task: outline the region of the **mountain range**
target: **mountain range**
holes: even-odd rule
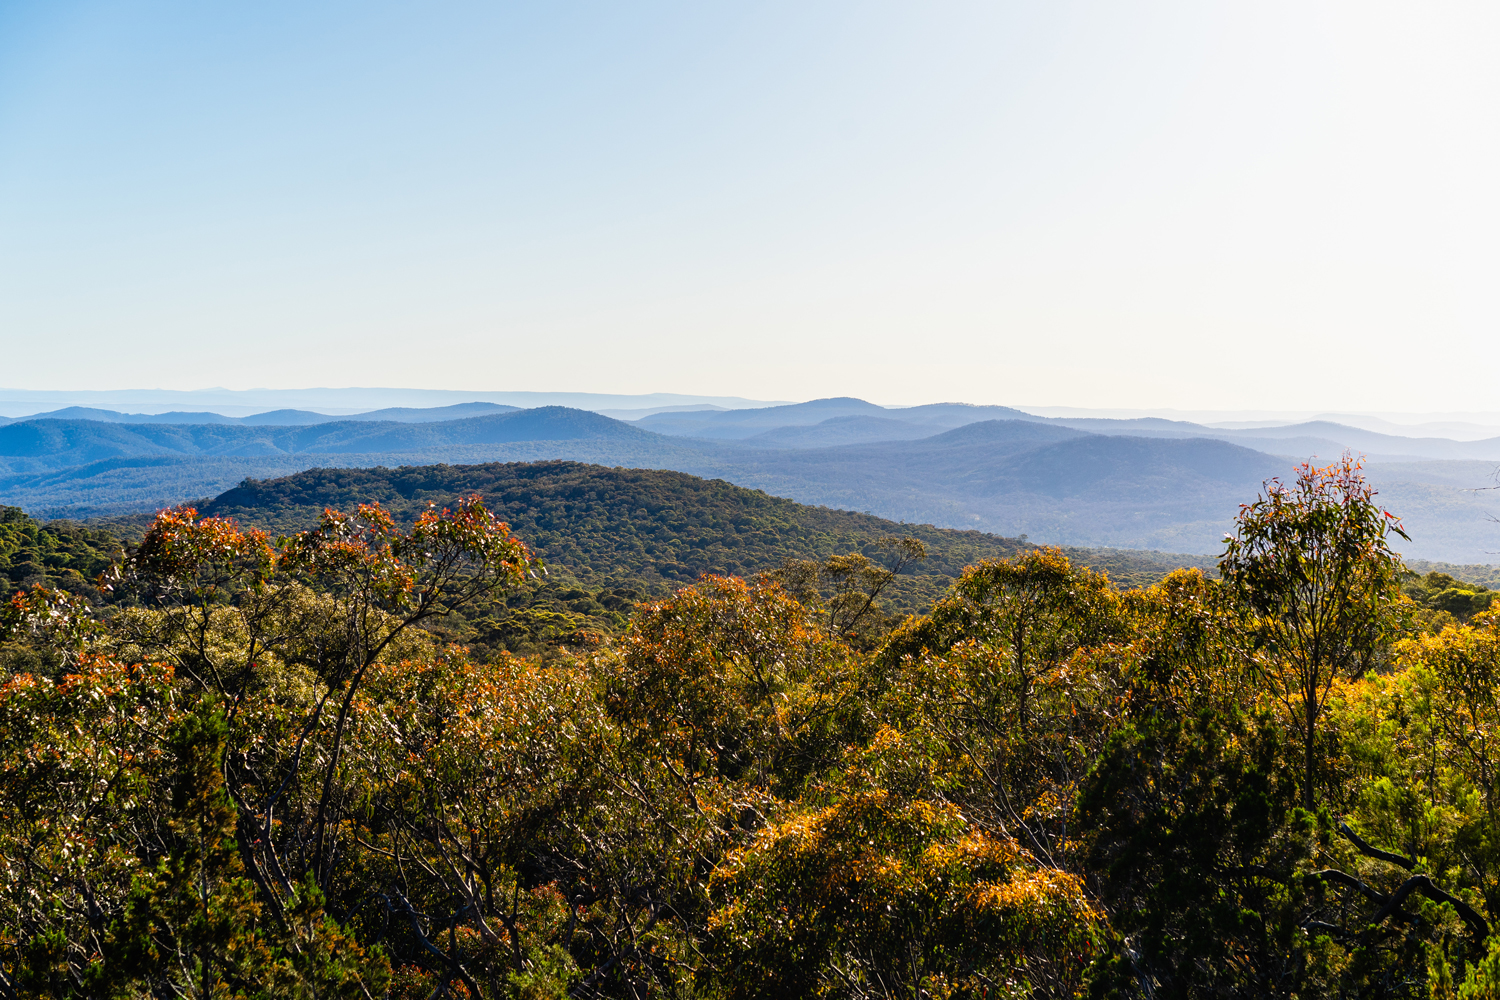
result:
[[[1276,427],[1224,428],[1157,418],[1040,417],[1014,408],[951,403],[903,408],[882,407],[849,397],[772,407],[657,411],[629,421],[556,405],[524,409],[483,402],[431,408],[386,408],[347,417],[279,410],[242,418],[190,413],[151,416],[70,409],[11,421],[0,427],[0,501],[42,516],[112,516],[218,494],[246,478],[265,479],[316,467],[361,467],[565,459],[599,465],[674,470],[722,480],[811,504],[877,514],[888,518],[1082,546],[1112,546],[1206,553],[1216,551],[1240,504],[1253,499],[1266,479],[1287,476],[1306,457],[1332,460],[1347,448],[1368,455],[1368,474],[1413,534],[1410,555],[1461,562],[1486,562],[1500,547],[1500,527],[1489,520],[1489,476],[1500,457],[1500,439],[1408,438],[1321,420]]]
[[[907,439],[986,420],[1017,420],[1046,423],[1102,435],[1159,438],[1201,438],[1225,441],[1270,454],[1335,457],[1347,448],[1363,453],[1372,461],[1417,460],[1421,459],[1500,461],[1500,436],[1470,440],[1386,433],[1326,420],[1305,421],[1274,426],[1220,427],[1154,417],[1119,419],[1092,417],[1043,417],[1010,407],[947,403],[890,409],[853,398],[834,398],[771,408],[654,414],[638,421],[638,426],[666,435],[737,441],[769,447],[816,447],[865,441]]]
[[[0,425],[45,420],[61,420],[132,424],[181,424],[185,425],[300,426],[324,423],[353,421],[432,422],[514,411],[520,407],[484,402],[471,402],[430,408],[391,407],[346,415],[332,415],[301,409],[276,409],[238,417],[205,411],[169,411],[155,414],[131,413],[81,406],[72,406],[19,418],[0,417]]]

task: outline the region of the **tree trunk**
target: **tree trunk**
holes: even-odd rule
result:
[[[1303,796],[1304,807],[1310,812],[1314,810],[1314,791],[1315,755],[1314,742],[1316,719],[1316,694],[1315,689],[1304,692],[1305,727],[1304,738],[1304,747],[1305,769]]]

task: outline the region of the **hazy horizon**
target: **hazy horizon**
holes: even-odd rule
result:
[[[176,391],[175,389],[56,390],[0,387],[0,416],[18,418],[74,406],[152,414],[196,408],[226,416],[245,416],[290,407],[324,414],[355,414],[388,407],[446,406],[464,402],[494,402],[525,407],[562,405],[624,417],[630,411],[656,411],[693,405],[738,409],[789,405],[810,400],[771,400],[674,392],[611,394],[544,390],[423,389],[414,387],[306,387],[233,390],[221,387]],[[961,399],[934,399],[915,402],[878,400],[865,401],[896,410],[938,402],[1006,406],[1043,417],[1092,417],[1118,420],[1155,417],[1225,428],[1356,418],[1370,430],[1423,431],[1423,436],[1469,438],[1479,435],[1465,431],[1500,433],[1500,412],[1357,410],[1179,409],[1170,407],[1083,407],[1009,402],[981,404]]]
[[[174,0],[81,0],[0,7],[0,320],[9,380],[100,389],[121,385],[550,385],[626,396],[685,386],[709,395],[778,400],[843,395],[900,403],[935,401],[1189,411],[1500,411],[1492,374],[1500,361],[1496,175],[1500,173],[1500,7],[1476,3],[1047,4],[772,3],[744,9],[664,3],[529,6],[460,2],[437,9],[378,2],[207,7]]]

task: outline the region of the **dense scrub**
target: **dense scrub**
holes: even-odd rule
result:
[[[105,532],[66,522],[40,523],[28,517],[19,508],[0,506],[0,581],[11,590],[36,584],[63,586],[75,591],[88,590],[97,575],[108,568],[121,551],[121,545],[115,537]]]
[[[1500,747],[1500,611],[1416,600],[1387,540],[1398,530],[1348,463],[1276,485],[1243,512],[1219,581],[1185,569],[1148,588],[1126,590],[1050,548],[976,562],[923,614],[897,623],[868,612],[891,572],[849,553],[755,577],[711,576],[633,607],[621,631],[542,656],[468,650],[441,641],[445,616],[534,589],[535,556],[476,499],[399,526],[380,506],[363,506],[282,541],[186,510],[166,513],[106,580],[117,600],[101,614],[44,587],[17,595],[3,619],[10,640],[50,649],[57,666],[10,673],[0,697],[0,991],[12,996],[687,997],[1483,997],[1500,991]],[[1461,589],[1429,578],[1421,595]]]

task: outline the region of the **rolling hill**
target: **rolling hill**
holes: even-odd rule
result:
[[[486,414],[516,411],[519,407],[483,402],[472,402],[436,407],[391,407],[342,416],[325,414],[308,410],[282,408],[239,417],[204,411],[170,411],[156,414],[132,413],[90,407],[72,406],[53,411],[38,413],[19,419],[0,417],[0,425],[40,420],[86,420],[110,423],[141,424],[218,424],[253,426],[300,426],[341,421],[372,421],[428,422],[455,419]]]
[[[1451,460],[1500,460],[1500,438],[1461,440],[1380,432],[1325,419],[1276,426],[1211,427],[1186,421],[1159,418],[1041,417],[1008,407],[946,403],[907,407],[880,407],[855,398],[840,397],[782,406],[711,413],[660,414],[637,421],[641,426],[662,434],[718,440],[735,440],[768,447],[805,448],[878,440],[909,440],[968,424],[998,419],[1040,422],[1105,436],[1163,438],[1205,438],[1225,441],[1277,456],[1336,458],[1345,448],[1366,454],[1372,461]]]
[[[805,503],[869,512],[883,517],[1073,545],[1215,552],[1240,503],[1254,498],[1266,478],[1288,475],[1302,454],[1336,455],[1343,446],[1306,433],[1335,433],[1340,425],[1323,422],[1293,428],[1291,437],[1248,438],[1169,420],[1042,419],[1003,408],[945,404],[892,410],[849,398],[751,410],[670,412],[628,422],[565,407],[507,410],[451,419],[454,413],[497,409],[495,404],[381,412],[304,424],[152,423],[67,419],[27,419],[0,427],[0,500],[43,517],[119,516],[220,493],[246,478],[266,479],[317,468],[567,460],[612,466],[674,470],[735,483]],[[1500,526],[1486,517],[1500,496],[1482,491],[1491,471],[1477,461],[1374,461],[1368,473],[1413,532],[1412,556],[1475,564],[1500,548]],[[651,426],[690,430],[698,436],[652,431]]]
[[[409,454],[456,446],[476,446],[532,441],[609,441],[638,446],[657,437],[631,425],[589,412],[559,407],[545,407],[433,422],[341,420],[302,425],[194,424],[129,424],[88,420],[41,419],[16,422],[0,427],[0,470],[16,474],[52,471],[118,458],[163,457],[261,457],[304,454],[327,455],[394,453]]]
[[[15,590],[38,584],[64,588],[72,592],[96,597],[92,582],[120,554],[120,540],[112,534],[67,522],[39,523],[17,508],[0,505],[0,587],[7,598]]]
[[[724,411],[703,411],[653,414],[636,422],[644,428],[663,434],[717,440],[745,440],[776,429],[818,426],[830,421],[851,418],[890,421],[885,427],[901,424],[927,428],[929,433],[986,420],[1001,419],[1044,420],[1007,407],[949,403],[897,408],[882,407],[853,397],[835,397],[788,405]],[[899,432],[893,436],[905,436],[905,432]]]
[[[976,423],[920,440],[774,452],[743,450],[708,454],[675,467],[700,475],[715,476],[804,502],[873,512],[890,518],[1013,535],[1023,534],[1059,544],[1215,552],[1240,503],[1253,498],[1264,479],[1291,471],[1288,461],[1222,442],[1095,436],[1051,423],[1001,420]]]
[[[249,481],[201,505],[200,513],[235,517],[244,523],[285,533],[313,525],[323,509],[377,500],[408,521],[432,503],[443,506],[476,492],[556,569],[592,586],[615,582],[674,587],[706,573],[748,575],[778,567],[788,559],[821,559],[840,552],[868,550],[876,540],[891,535],[921,538],[930,556],[903,580],[903,607],[935,595],[966,566],[984,558],[1011,556],[1026,546],[1022,541],[986,533],[896,522],[864,513],[807,505],[731,484],[671,471],[616,469],[570,462],[545,462],[373,469],[317,469],[270,481]],[[1076,560],[1110,572],[1119,582],[1149,584],[1177,565],[1213,566],[1201,557],[1074,548],[1069,552]]]
[[[760,432],[739,441],[744,446],[777,449],[821,448],[849,444],[859,444],[901,440],[912,440],[932,436],[935,432],[931,426],[882,417],[863,415],[850,415],[831,418],[812,425],[791,425]]]

